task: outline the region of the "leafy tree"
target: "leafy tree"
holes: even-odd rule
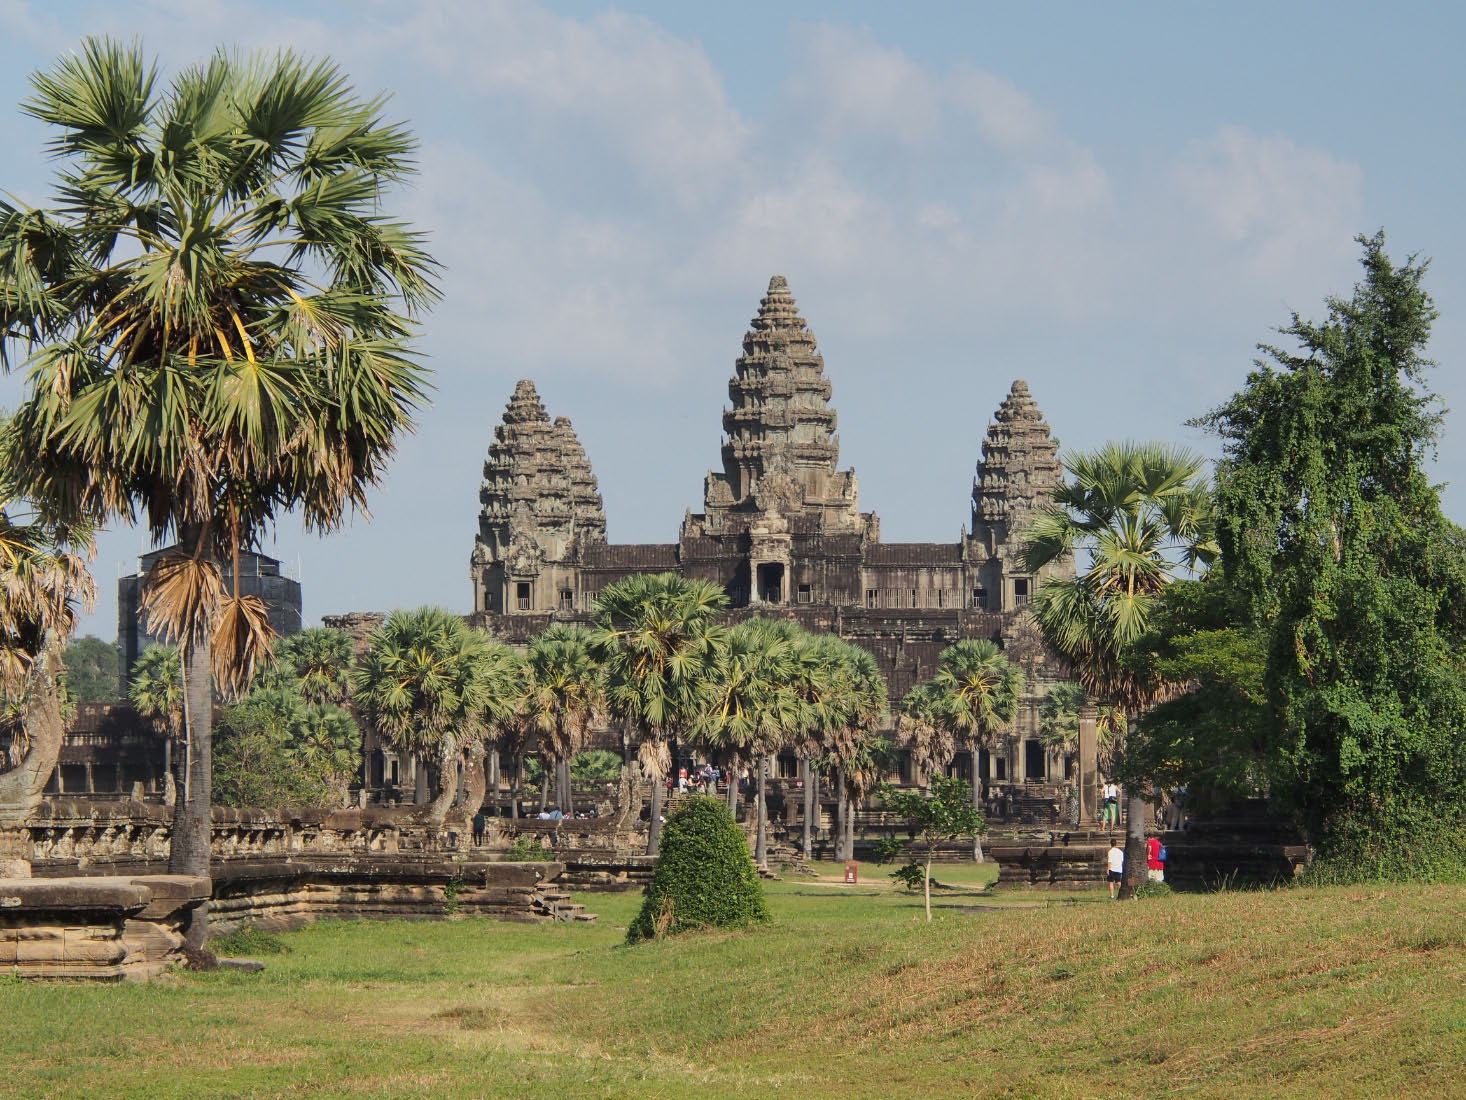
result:
[[[727,596],[717,585],[666,574],[631,576],[602,589],[594,605],[592,651],[604,669],[607,704],[613,716],[634,727],[640,740],[638,755],[643,771],[651,780],[648,855],[658,853],[664,780],[672,764],[668,739],[691,728],[701,709],[708,672],[724,631],[712,618],[727,605]]]
[[[140,715],[151,722],[165,737],[165,774],[173,775],[173,746],[185,730],[185,696],[180,655],[176,647],[150,644],[135,664],[128,694],[129,700]]]
[[[1136,642],[1137,659],[1152,663],[1160,680],[1186,686],[1184,691],[1149,710],[1127,737],[1123,763],[1126,783],[1148,781],[1166,788],[1187,786],[1187,804],[1196,808],[1223,805],[1265,791],[1267,723],[1265,681],[1267,638],[1250,619],[1243,596],[1232,587],[1222,570],[1214,570],[1197,581],[1177,580],[1158,596],[1147,633]]]
[[[721,799],[693,797],[670,817],[659,856],[640,911],[628,929],[627,941],[631,943],[700,928],[719,927],[742,927],[771,920],[768,907],[743,833]]]
[[[73,640],[65,649],[63,657],[66,668],[66,685],[69,696],[77,703],[110,703],[118,700],[121,667],[117,647],[94,636],[88,635]]]
[[[441,825],[456,797],[458,768],[473,753],[481,763],[483,738],[492,708],[498,705],[492,688],[494,667],[512,665],[505,647],[480,630],[469,628],[462,618],[438,607],[426,607],[413,611],[393,611],[372,635],[355,674],[355,700],[367,720],[395,751],[416,757],[422,765],[439,767],[439,793],[426,812],[427,821]]]
[[[926,792],[906,791],[888,784],[882,786],[880,793],[885,808],[897,816],[909,820],[916,829],[925,852],[923,879],[926,921],[931,922],[930,888],[932,859],[937,844],[969,835],[977,836],[988,828],[979,808],[970,802],[968,785],[960,779],[934,775]]]
[[[587,782],[613,782],[619,779],[621,768],[621,759],[615,752],[599,749],[587,749],[577,753],[570,763],[571,774],[574,779]]]
[[[1217,474],[1223,565],[1267,637],[1264,752],[1274,803],[1294,812],[1324,853],[1377,874],[1409,874],[1412,858],[1440,841],[1461,857],[1462,806],[1466,788],[1466,677],[1462,677],[1466,614],[1466,535],[1446,519],[1422,465],[1440,430],[1439,403],[1425,386],[1427,341],[1437,313],[1423,283],[1427,265],[1414,256],[1398,267],[1388,258],[1382,233],[1361,241],[1363,276],[1350,298],[1328,298],[1326,319],[1318,323],[1295,316],[1282,332],[1297,350],[1265,344],[1244,388],[1204,420],[1222,437],[1224,457]]]
[[[591,652],[588,631],[556,623],[534,639],[529,646],[525,665],[530,681],[529,702],[540,737],[540,743],[547,762],[555,765],[558,808],[565,813],[572,813],[571,761],[583,744],[591,725],[601,711],[603,694],[601,671]]]
[[[217,751],[212,758],[215,796],[220,804],[248,808],[271,807],[310,802],[310,781],[291,752],[293,732],[302,705],[298,696],[286,689],[266,688],[257,690],[223,712],[219,722]]]
[[[209,859],[212,681],[228,696],[248,685],[271,640],[264,604],[238,591],[238,553],[259,543],[282,510],[299,509],[311,530],[333,530],[366,501],[424,393],[424,372],[407,353],[413,315],[435,299],[434,264],[417,233],[388,216],[392,189],[412,171],[413,142],[406,128],[381,121],[381,100],[360,100],[333,64],[306,62],[290,53],[244,57],[221,52],[163,85],[139,46],[88,38],[80,50],[31,78],[34,93],[21,109],[55,129],[51,150],[61,160],[55,209],[28,209],[0,201],[0,345],[28,348],[29,392],[16,414],[18,480],[51,516],[106,522],[142,520],[157,545],[178,544],[148,574],[144,598],[153,629],[181,645],[190,695],[194,772],[175,815],[170,870],[207,875]],[[200,907],[190,925],[189,942],[201,947],[207,913]],[[235,591],[223,592],[219,560],[234,560]]]
[[[1161,444],[1110,443],[1094,453],[1076,455],[1066,461],[1072,480],[1054,491],[1053,501],[1030,525],[1021,558],[1024,569],[1032,573],[1077,553],[1087,559],[1073,580],[1053,577],[1040,586],[1030,605],[1045,641],[1071,664],[1088,693],[1106,699],[1133,717],[1176,689],[1157,678],[1152,669],[1133,661],[1133,645],[1148,627],[1157,595],[1179,574],[1216,559],[1214,516],[1210,491],[1201,476],[1201,456]],[[1137,783],[1129,785],[1125,897],[1144,879],[1144,801]]]

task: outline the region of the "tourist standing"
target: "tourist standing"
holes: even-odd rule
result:
[[[1103,788],[1104,803],[1103,808],[1103,818],[1106,828],[1114,828],[1118,825],[1119,817],[1118,807],[1120,791],[1118,785],[1111,781],[1105,784]]]
[[[1117,898],[1119,888],[1123,880],[1124,864],[1125,857],[1123,849],[1119,846],[1118,842],[1113,841],[1107,853],[1107,872],[1106,877],[1112,901]]]
[[[481,808],[475,815],[472,820],[472,827],[473,843],[476,847],[483,845],[487,822],[486,814]]]
[[[1146,847],[1147,859],[1147,880],[1153,882],[1164,882],[1164,865],[1163,856],[1164,848],[1158,836],[1153,835],[1148,838]]]

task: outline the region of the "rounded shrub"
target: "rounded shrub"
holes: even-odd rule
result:
[[[658,859],[640,913],[628,929],[628,942],[660,937],[692,929],[712,927],[741,927],[771,919],[746,838],[721,799],[696,796],[669,818],[662,834]]]

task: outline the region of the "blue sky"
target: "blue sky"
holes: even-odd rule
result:
[[[422,142],[420,177],[398,197],[402,214],[428,230],[446,267],[443,302],[425,324],[420,347],[436,373],[437,394],[365,517],[326,540],[305,536],[288,516],[266,550],[302,568],[307,616],[435,602],[465,611],[482,457],[517,378],[533,377],[551,414],[571,416],[601,483],[613,541],[671,541],[718,456],[721,408],[741,337],[771,274],[784,273],[823,349],[839,415],[842,453],[889,540],[954,540],[969,518],[968,493],[986,424],[1014,378],[1025,377],[1066,450],[1125,436],[1212,445],[1185,424],[1240,386],[1256,345],[1294,311],[1317,317],[1325,294],[1347,292],[1357,275],[1355,234],[1385,227],[1397,259],[1414,250],[1434,258],[1429,284],[1439,306],[1433,385],[1449,406],[1465,410],[1466,224],[1461,210],[1464,18],[1458,5],[1290,4],[1212,5],[509,3],[226,4],[201,0],[63,5],[0,0],[0,189],[42,203],[49,181],[44,129],[18,112],[28,75],[93,32],[138,37],[166,69],[201,59],[219,44],[333,55],[364,92],[392,92],[388,115],[409,120]],[[139,534],[115,530],[102,536],[96,570],[104,598],[85,629],[115,636],[115,576],[134,567]],[[1451,483],[1466,456],[1466,427],[1449,415],[1436,469],[1453,519],[1466,520],[1466,490]],[[0,379],[0,401],[13,406],[21,384]]]

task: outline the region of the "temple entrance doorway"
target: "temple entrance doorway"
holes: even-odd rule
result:
[[[757,566],[757,583],[758,597],[761,602],[777,604],[783,602],[784,568],[783,563],[765,563]]]

